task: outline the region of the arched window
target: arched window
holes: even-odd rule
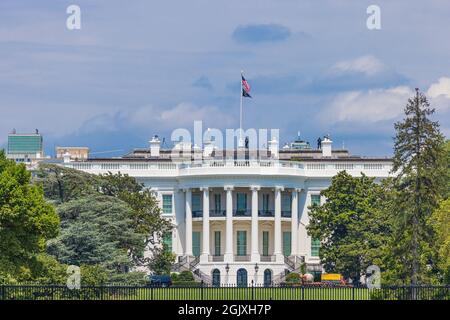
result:
[[[247,273],[246,269],[242,268],[237,270],[237,286],[240,287],[246,287],[248,283],[247,278]]]
[[[264,286],[271,286],[272,282],[272,271],[269,269],[265,269],[264,272]]]
[[[220,285],[220,271],[218,269],[214,269],[212,272],[212,285],[216,287],[219,287]]]

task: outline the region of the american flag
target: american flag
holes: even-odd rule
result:
[[[247,81],[241,73],[242,81],[242,95],[243,97],[247,97],[251,98],[250,91],[250,86]]]

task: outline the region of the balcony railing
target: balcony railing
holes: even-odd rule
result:
[[[195,218],[202,217],[203,215],[203,211],[201,210],[193,210],[192,213],[192,217]]]
[[[251,210],[247,209],[245,210],[233,210],[233,216],[236,217],[251,217],[252,213]],[[226,210],[210,210],[209,215],[211,217],[226,217]],[[273,210],[259,210],[258,212],[258,216],[261,217],[274,217],[275,215],[275,211]],[[192,217],[195,218],[199,218],[203,217],[203,210],[193,210],[192,213]],[[288,211],[281,211],[281,217],[289,218],[292,216],[292,212],[290,210]]]
[[[244,209],[246,210],[234,210],[233,212],[233,216],[240,217],[246,217],[251,216],[251,210]]]
[[[209,261],[212,262],[223,262],[224,260],[224,256],[222,255],[210,255],[209,257]]]
[[[260,257],[260,261],[263,262],[274,262],[275,260],[275,256],[273,255],[261,255]]]
[[[292,212],[289,210],[285,210],[287,211],[281,211],[281,217],[290,217],[292,216]]]
[[[234,257],[234,261],[239,262],[251,261],[250,260],[250,255],[235,255]]]
[[[210,210],[210,217],[226,217],[226,210]]]
[[[276,160],[235,160],[231,161],[223,160],[205,160],[198,162],[183,163],[171,162],[160,162],[136,161],[130,162],[125,159],[121,159],[117,161],[108,160],[106,161],[95,161],[91,160],[77,161],[62,164],[63,166],[84,171],[94,171],[99,173],[107,171],[127,171],[136,172],[136,175],[143,174],[146,170],[150,174],[166,174],[170,176],[177,175],[182,170],[188,170],[200,168],[221,170],[233,168],[239,168],[252,170],[252,168],[261,168],[269,170],[284,170],[289,169],[288,173],[296,174],[315,175],[321,172],[327,175],[333,175],[342,170],[346,170],[352,172],[367,172],[370,174],[379,174],[386,177],[392,169],[392,163],[387,159],[379,159],[379,162],[372,159],[366,160],[363,158],[354,161],[340,162],[342,161],[330,162],[307,162]]]
[[[274,210],[259,210],[258,214],[259,214],[260,217],[274,217]]]

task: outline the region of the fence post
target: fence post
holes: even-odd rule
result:
[[[355,288],[353,285],[352,290],[352,300],[355,300]]]
[[[252,279],[251,283],[252,287],[251,292],[252,290],[252,299],[250,300],[254,300],[254,282]]]
[[[5,300],[5,296],[4,298],[5,295],[4,292],[5,288],[4,284],[1,284],[0,287],[0,300]]]
[[[302,284],[301,291],[301,300],[304,300],[304,289],[305,289],[303,285]]]
[[[204,283],[202,279],[201,281],[201,300],[203,300],[204,299],[203,294],[203,289]]]

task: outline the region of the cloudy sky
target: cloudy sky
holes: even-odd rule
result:
[[[239,124],[239,102],[240,70],[244,70],[252,89],[253,99],[245,99],[244,124],[247,128],[279,128],[282,143],[292,140],[298,132],[313,144],[320,135],[331,134],[336,148],[345,145],[353,154],[377,156],[391,155],[392,149],[393,123],[402,118],[402,112],[408,98],[417,86],[428,95],[445,134],[450,135],[450,0],[413,1],[409,0],[309,0],[216,0],[138,0],[130,1],[108,0],[51,0],[29,1],[1,0],[0,5],[0,146],[5,145],[8,133],[14,128],[19,132],[33,132],[36,127],[44,134],[47,154],[53,154],[55,145],[88,145],[96,154],[105,156],[123,153],[134,147],[145,147],[153,134],[158,134],[169,142],[172,130],[182,127],[192,130],[194,120],[203,120],[205,128],[237,128]],[[76,3],[81,9],[81,30],[66,29],[67,7]],[[366,7],[376,3],[381,9],[381,30],[368,30]]]

